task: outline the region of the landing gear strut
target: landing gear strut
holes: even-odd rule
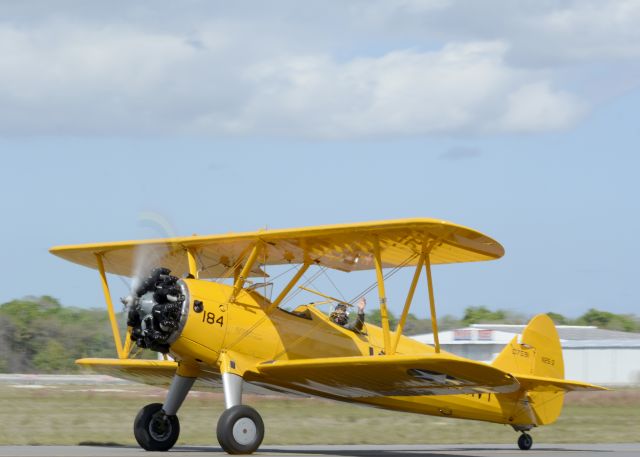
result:
[[[528,450],[532,447],[533,441],[532,436],[525,432],[523,432],[519,438],[517,444],[518,442],[518,447],[522,450]]]
[[[222,449],[230,454],[250,454],[257,450],[264,437],[264,424],[262,418],[255,409],[241,404],[243,380],[241,376],[227,372],[222,374],[226,409],[220,417],[217,426],[217,438]]]
[[[223,450],[230,454],[250,454],[257,450],[264,437],[264,424],[262,418],[255,409],[242,404],[242,397],[243,377],[226,371],[222,376],[225,401],[225,410],[219,418],[216,431],[218,440]],[[139,446],[148,451],[166,451],[172,448],[177,441],[180,431],[179,421],[176,415],[180,407],[194,383],[196,379],[175,374],[164,404],[156,403],[150,404],[141,409],[134,422],[134,434]]]

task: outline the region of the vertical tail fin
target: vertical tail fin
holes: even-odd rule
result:
[[[520,338],[516,337],[507,345],[494,361],[492,365],[517,377],[518,374],[564,379],[564,365],[561,346],[558,334],[553,322],[545,313],[534,317],[525,328]],[[535,421],[536,425],[542,425],[554,422],[561,413],[564,396],[562,392],[532,392],[521,392],[524,402],[531,407],[534,417],[530,417],[530,411],[522,411],[522,414],[529,415],[530,420]]]

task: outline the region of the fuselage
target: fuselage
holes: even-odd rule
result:
[[[247,381],[260,386],[282,390],[269,384],[253,367],[268,361],[357,356],[383,356],[383,344],[382,329],[372,324],[365,324],[364,333],[356,333],[331,322],[327,316],[312,305],[301,305],[291,312],[278,308],[271,309],[269,300],[256,292],[240,291],[233,304],[228,304],[233,288],[223,284],[188,279],[184,280],[189,296],[187,302],[192,304],[186,312],[184,325],[180,334],[171,346],[172,355],[183,364],[195,366],[204,371],[216,371],[221,354],[233,354]],[[359,403],[381,408],[438,416],[514,424],[528,421],[526,417],[522,419],[518,407],[520,393],[502,394],[426,395],[405,397],[383,396],[357,396],[346,385],[341,389],[304,388],[302,393],[343,401]],[[434,348],[403,336],[399,341],[396,353],[401,355],[434,354]],[[196,301],[201,304],[194,310]]]

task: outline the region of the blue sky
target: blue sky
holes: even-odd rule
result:
[[[6,245],[1,266],[0,302],[28,295],[50,294],[73,306],[103,306],[97,273],[52,257],[46,250],[53,245],[152,237],[167,233],[186,235],[421,216],[445,219],[478,229],[502,242],[507,252],[501,261],[433,268],[440,314],[459,314],[469,305],[511,309],[524,314],[554,310],[574,317],[592,307],[630,313],[638,310],[637,273],[639,218],[640,75],[634,27],[624,28],[639,12],[627,1],[599,12],[597,1],[509,8],[504,23],[468,12],[454,2],[353,3],[338,16],[304,13],[292,3],[282,2],[268,16],[192,2],[189,14],[172,12],[168,3],[141,3],[137,9],[121,4],[109,14],[69,3],[54,14],[27,2],[0,23],[3,52],[0,97],[1,233]],[[399,310],[410,278],[405,273],[392,281],[391,309]],[[348,277],[338,282],[352,296],[373,278]],[[590,32],[576,37],[570,31],[590,23]],[[257,27],[263,39],[242,33]],[[424,304],[416,300],[416,314],[426,314]],[[509,17],[523,27],[507,27]]]

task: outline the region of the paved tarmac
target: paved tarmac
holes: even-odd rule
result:
[[[515,445],[389,445],[385,446],[367,445],[337,445],[333,446],[321,445],[279,446],[266,445],[253,455],[260,456],[283,456],[290,457],[301,456],[322,457],[326,456],[355,457],[375,456],[382,457],[417,457],[421,456],[438,457],[463,456],[483,457],[498,456],[505,457],[516,456],[521,457],[531,455],[550,457],[570,456],[581,457],[603,457],[603,452],[608,457],[640,457],[640,443],[630,444],[540,444],[533,447],[530,451],[520,451]],[[164,456],[180,454],[190,457],[220,455],[226,455],[217,447],[176,446],[168,453],[157,453],[147,452],[137,447],[111,446],[0,446],[0,457],[39,457],[43,456],[58,457],[93,457]]]

